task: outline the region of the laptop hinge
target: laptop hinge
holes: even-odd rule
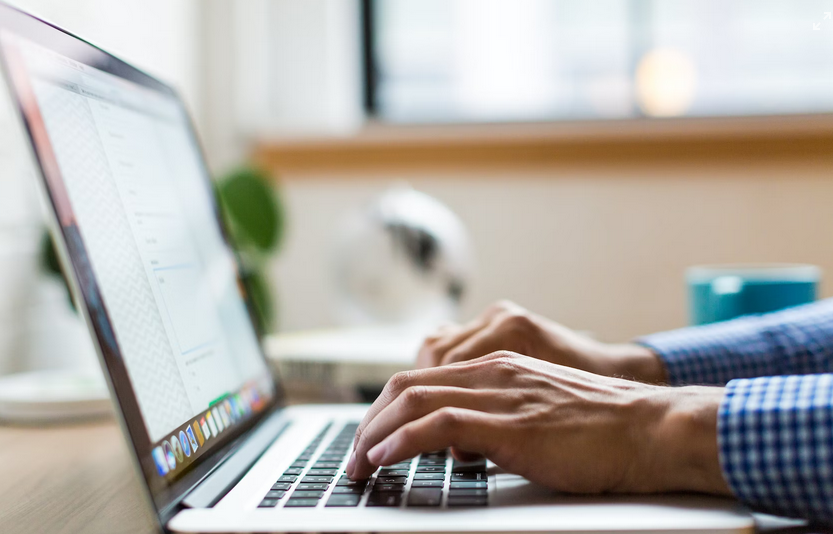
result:
[[[277,438],[289,427],[290,421],[279,411],[269,417],[242,443],[240,447],[209,475],[196,486],[180,501],[180,505],[189,508],[209,508],[221,499],[248,471],[251,467]]]

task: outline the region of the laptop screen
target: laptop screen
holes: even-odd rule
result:
[[[132,438],[151,488],[170,484],[227,437],[235,435],[273,402],[276,391],[248,312],[234,254],[226,242],[198,144],[181,101],[169,88],[80,40],[63,47],[48,45],[0,26],[0,45],[5,65],[37,155],[71,263]]]

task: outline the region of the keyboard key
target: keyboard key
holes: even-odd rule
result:
[[[410,490],[408,497],[408,506],[440,506],[442,497],[442,490],[438,488],[416,488]]]
[[[319,499],[290,499],[285,505],[285,507],[314,507],[318,505]]]
[[[325,462],[319,461],[314,464],[311,469],[336,469],[341,466],[341,462]]]
[[[281,499],[285,495],[286,491],[282,490],[271,490],[267,493],[265,498],[270,499]]]
[[[421,465],[417,467],[416,473],[445,473],[445,466],[421,466]]]
[[[295,461],[304,462],[310,460],[312,457],[312,453],[303,453],[295,459],[297,460]]]
[[[326,491],[330,484],[325,483],[302,483],[297,486],[297,488],[295,489],[307,491],[313,490]]]
[[[486,459],[481,459],[469,462],[464,462],[454,461],[452,465],[452,472],[482,472],[486,471]]]
[[[406,462],[402,462],[382,467],[385,469],[398,469],[409,470],[411,465],[411,461],[404,461]]]
[[[276,482],[276,483],[272,485],[271,490],[287,490],[291,487],[291,483],[287,482]]]
[[[339,494],[334,494],[328,499],[326,506],[329,507],[354,507],[358,505],[361,499],[361,495]]]
[[[392,477],[407,477],[409,474],[409,470],[403,469],[390,469],[384,468],[379,471],[379,476]]]
[[[451,478],[452,481],[467,481],[488,480],[488,475],[484,472],[453,472]]]
[[[301,479],[301,483],[326,483],[328,484],[332,482],[333,478],[332,476],[310,476],[308,475]]]
[[[441,451],[437,451],[425,453],[421,454],[421,458],[446,458],[447,456],[447,450],[439,450]]]
[[[290,499],[295,499],[299,498],[304,499],[319,499],[324,496],[325,491],[317,491],[295,490],[290,497]]]
[[[484,496],[466,497],[453,497],[450,495],[447,503],[449,507],[465,507],[488,506],[488,498]]]
[[[466,481],[464,482],[451,482],[450,487],[452,489],[487,489],[487,481]]]
[[[360,495],[364,493],[366,487],[362,486],[336,486],[333,491],[333,494],[356,494]]]
[[[307,465],[308,461],[295,461],[297,462],[293,462],[290,466],[290,468],[299,468],[303,469]]]
[[[414,480],[445,480],[445,473],[415,473]]]
[[[412,483],[412,488],[442,488],[444,484],[444,480],[414,480]]]
[[[383,477],[381,476],[376,478],[376,484],[399,484],[404,485],[407,481],[407,477],[403,476],[393,477]]]
[[[418,462],[419,467],[420,466],[435,465],[439,465],[443,466],[447,464],[445,459],[423,459],[421,458]]]
[[[466,497],[483,496],[487,496],[487,489],[450,489],[449,494],[449,498],[455,497]]]
[[[266,498],[261,501],[261,503],[257,506],[260,508],[271,508],[275,507],[278,503],[278,499]]]
[[[299,475],[303,472],[303,468],[289,468],[284,471],[284,475]]]
[[[405,487],[404,485],[396,484],[377,484],[373,486],[372,490],[374,493],[387,492],[403,492]]]
[[[312,468],[308,473],[313,476],[334,476],[338,471],[338,469],[322,469]]]
[[[400,504],[402,495],[398,493],[381,493],[379,494],[371,494],[367,502],[367,506],[372,507],[398,507]]]
[[[290,475],[284,475],[280,477],[279,476],[278,482],[287,482],[291,483],[296,481],[297,477],[298,476]]]
[[[325,453],[318,457],[318,462],[323,462],[334,461],[341,462],[344,458],[344,454],[333,454]]]
[[[342,476],[339,480],[337,484],[339,486],[359,486],[363,487],[367,485],[368,481],[367,479],[359,480],[352,480],[346,476]]]

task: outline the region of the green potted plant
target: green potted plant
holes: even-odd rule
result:
[[[241,260],[241,277],[251,298],[255,322],[261,335],[268,333],[274,324],[276,311],[269,280],[266,271],[269,259],[278,249],[282,241],[285,224],[285,212],[268,173],[255,167],[245,166],[231,172],[216,182],[215,191],[227,229],[231,233],[229,237]]]

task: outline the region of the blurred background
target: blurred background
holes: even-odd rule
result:
[[[244,164],[263,170],[283,209],[282,242],[265,266],[276,308],[266,329],[287,332],[355,323],[339,311],[346,220],[404,183],[452,210],[464,229],[467,250],[457,317],[467,320],[492,301],[505,298],[610,342],[687,324],[684,270],[692,264],[742,262],[798,262],[815,264],[833,274],[833,19],[833,1],[697,0],[151,0],[15,0],[17,4],[109,49],[177,86],[192,110],[213,173],[219,178]],[[0,373],[67,364],[77,360],[65,343],[47,345],[63,336],[85,343],[57,282],[45,282],[39,273],[42,224],[32,186],[34,179],[4,94],[0,106],[0,356]]]

